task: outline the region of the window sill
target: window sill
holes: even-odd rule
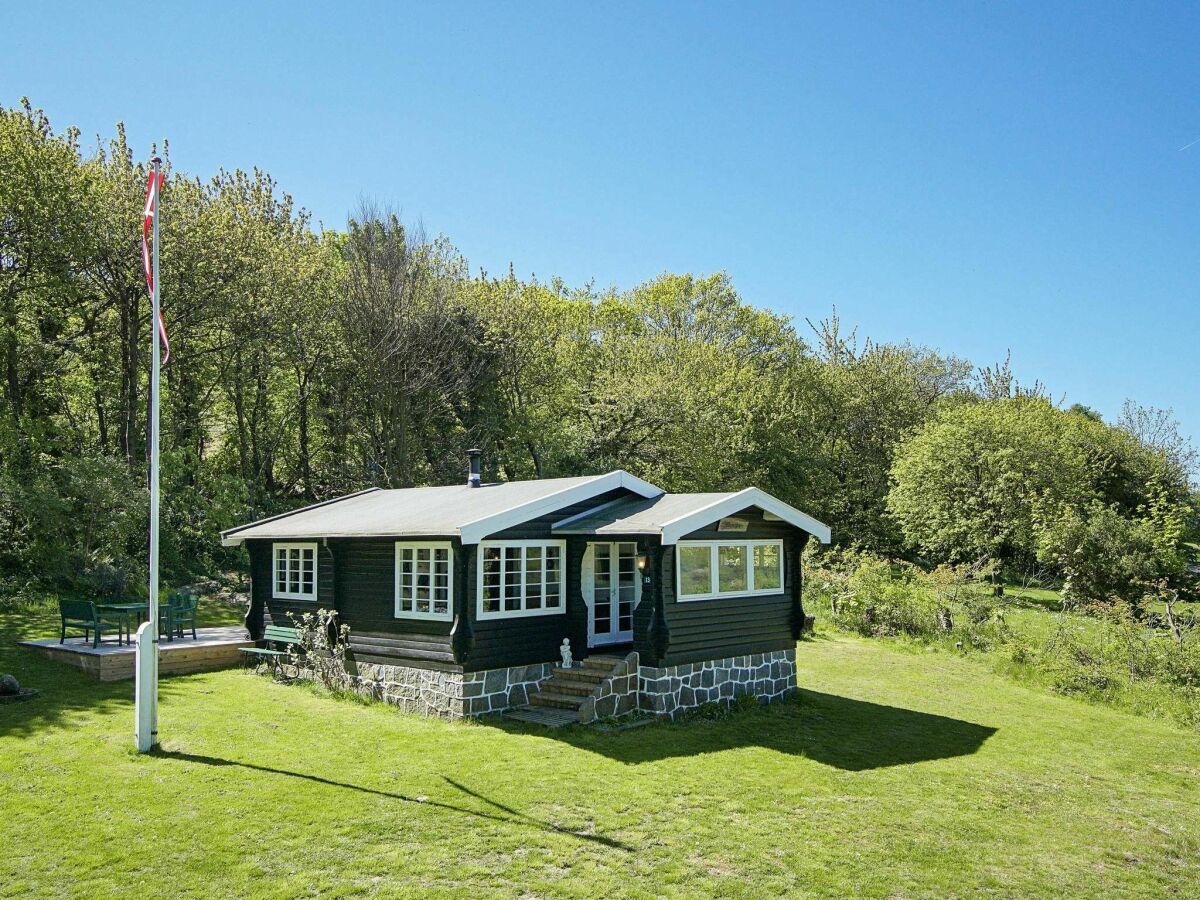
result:
[[[511,611],[487,612],[477,609],[476,621],[500,620],[518,618],[525,618],[565,614],[566,610],[562,607],[554,609],[542,609]]]
[[[746,591],[719,593],[712,593],[700,595],[677,595],[676,601],[684,603],[719,599],[732,600],[759,597],[786,596],[786,590],[781,588],[764,589],[751,592]]]
[[[396,612],[393,617],[397,621],[427,621],[434,622],[449,623],[453,621],[453,614],[435,614],[431,613],[427,614],[418,612]]]

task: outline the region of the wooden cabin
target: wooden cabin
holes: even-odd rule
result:
[[[487,484],[480,481],[478,451],[471,451],[468,483],[456,486],[366,490],[228,530],[221,535],[225,546],[247,545],[253,590],[247,624],[256,639],[267,624],[291,625],[290,615],[330,608],[349,629],[349,677],[356,688],[414,711],[452,717],[518,709],[537,717],[585,720],[642,709],[666,715],[745,692],[770,700],[795,688],[795,647],[804,619],[801,601],[801,552],[811,535],[827,543],[829,527],[755,487],[728,493],[671,494],[620,469],[603,475]],[[564,640],[574,665],[562,666]]]

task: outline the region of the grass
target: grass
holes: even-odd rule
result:
[[[143,757],[132,752],[132,684],[100,684],[12,645],[14,640],[54,629],[48,610],[0,611],[0,667],[44,692],[33,702],[0,707],[0,786],[6,849],[0,860],[0,896],[478,896],[631,897],[676,896],[1054,897],[1200,895],[1200,766],[1196,736],[1167,724],[1021,687],[973,659],[822,633],[799,647],[801,692],[795,701],[715,719],[649,726],[610,734],[580,727],[554,732],[508,723],[441,723],[236,671],[163,679],[161,711],[162,753]]]

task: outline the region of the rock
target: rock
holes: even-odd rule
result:
[[[0,695],[16,695],[20,693],[20,685],[16,678],[10,674],[6,674],[0,677]]]

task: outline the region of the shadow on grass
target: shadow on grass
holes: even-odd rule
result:
[[[995,728],[948,717],[802,689],[792,697],[769,706],[733,712],[723,719],[690,718],[616,733],[602,733],[586,726],[549,730],[492,717],[486,724],[515,733],[537,734],[629,764],[757,746],[808,759],[848,771],[863,771],[974,754],[996,732]]]
[[[59,637],[60,620],[57,606],[54,602],[0,606],[0,673],[12,673],[23,686],[39,689],[40,695],[29,702],[0,705],[0,736],[28,737],[41,730],[69,723],[78,716],[94,714],[105,715],[127,708],[132,724],[134,689],[133,679],[105,683],[72,666],[49,658],[30,648],[17,646],[18,641]],[[163,676],[159,687],[161,697],[169,698],[174,691],[172,682],[176,676]],[[82,642],[82,638],[67,639]]]
[[[428,799],[420,799],[402,794],[330,779],[321,776],[246,762],[184,752],[157,749],[151,754],[158,758],[218,767],[233,767],[289,777],[341,789],[383,797],[444,810],[472,817],[505,823],[529,826],[548,833],[558,834],[632,853],[636,848],[617,840],[600,835],[581,833],[562,829],[508,806],[492,800],[446,776],[441,776],[451,787],[505,814],[503,815]]]

